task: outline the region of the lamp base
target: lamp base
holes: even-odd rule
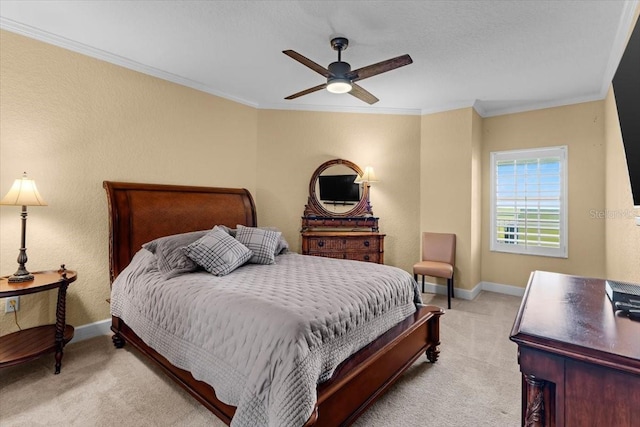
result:
[[[31,281],[35,278],[32,274],[27,274],[25,275],[13,275],[8,277],[8,282],[11,283],[17,283]]]

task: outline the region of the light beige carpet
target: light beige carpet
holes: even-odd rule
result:
[[[453,307],[441,319],[441,353],[437,364],[430,364],[423,355],[390,390],[358,419],[356,426],[520,426],[520,376],[517,363],[517,347],[508,338],[521,298],[482,291],[474,301],[453,299]],[[109,335],[67,345],[61,375],[53,375],[53,355],[46,355],[30,363],[0,370],[0,427],[29,426],[224,426],[221,422],[131,348],[114,349]],[[425,302],[446,307],[446,298],[425,294]]]

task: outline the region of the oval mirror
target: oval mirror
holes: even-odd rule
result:
[[[340,217],[352,217],[371,216],[372,212],[368,196],[368,186],[354,182],[358,176],[362,175],[363,171],[358,165],[347,160],[335,159],[326,162],[316,169],[310,180],[308,203],[303,214],[308,217],[325,217],[329,218]]]

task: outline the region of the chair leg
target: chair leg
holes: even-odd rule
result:
[[[447,291],[448,305],[448,309],[451,309],[451,305],[452,289],[452,279],[447,279]]]
[[[422,276],[422,293],[424,293],[425,292],[424,287],[424,276]],[[418,274],[414,274],[414,279],[417,283],[418,279]]]
[[[451,283],[451,294],[452,298],[455,298],[454,285],[454,275],[452,272]]]

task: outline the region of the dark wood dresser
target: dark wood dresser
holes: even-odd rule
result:
[[[604,280],[537,271],[531,275],[509,339],[518,344],[518,360],[522,374],[522,426],[610,426],[623,427],[640,426],[640,321],[633,321],[621,312],[616,312],[606,294]]]
[[[363,170],[354,163],[343,159],[334,159],[321,164],[313,174],[310,181],[308,202],[303,212],[301,233],[303,254],[341,259],[354,260],[384,264],[384,234],[379,233],[378,218],[374,216],[369,199],[370,181],[365,181]],[[328,194],[322,195],[321,178],[339,177],[342,181],[340,194],[351,194],[354,185],[360,199],[356,202],[349,202],[350,199]]]
[[[377,232],[358,232],[336,231],[302,231],[302,253],[306,255],[313,255],[334,258],[365,261],[384,264],[384,239],[385,235]]]

